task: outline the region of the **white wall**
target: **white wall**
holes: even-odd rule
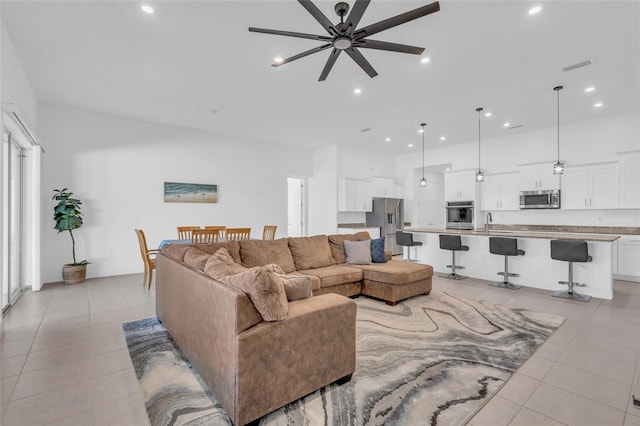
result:
[[[149,247],[156,247],[161,240],[176,238],[176,225],[225,225],[229,227],[252,227],[252,237],[261,237],[264,224],[278,225],[277,237],[285,237],[287,230],[287,176],[307,176],[312,167],[311,151],[275,145],[268,145],[232,140],[206,133],[76,109],[46,104],[40,104],[40,135],[47,143],[47,152],[43,157],[43,229],[42,266],[44,282],[59,281],[61,265],[71,261],[71,243],[68,233],[59,235],[53,228],[51,195],[54,188],[67,187],[84,202],[85,227],[75,232],[77,259],[91,261],[87,275],[91,277],[142,272],[142,266],[134,227],[145,231]],[[218,204],[163,203],[163,185],[164,181],[218,184]]]
[[[560,148],[560,157],[568,166],[575,165],[619,160],[616,153],[640,149],[640,110],[630,113],[602,118],[589,121],[561,125]],[[548,162],[550,167],[557,157],[557,128],[553,127],[536,131],[498,138],[483,140],[481,164],[486,174],[517,171],[520,164]],[[494,222],[510,224],[532,224],[638,226],[640,210],[587,210],[581,211],[544,210],[542,211],[518,211],[500,212],[493,215]],[[427,150],[424,163],[428,166],[448,163],[452,163],[452,170],[476,169],[477,165],[477,141],[469,143]],[[405,187],[405,199],[413,200],[414,169],[421,167],[421,154],[416,153],[396,157],[395,164],[398,179],[403,180]]]
[[[336,232],[337,224],[337,157],[338,149],[336,145],[332,145],[327,147],[316,150],[313,154],[313,178],[309,180],[309,209],[308,211],[309,223],[308,231],[309,235],[326,234],[332,234]]]
[[[28,117],[31,124],[37,128],[38,121],[37,110],[37,102],[35,94],[20,60],[15,50],[12,42],[3,24],[2,23],[1,28],[2,35],[1,38],[1,65],[2,71],[0,79],[3,88],[2,93],[2,103],[16,103],[20,105]]]

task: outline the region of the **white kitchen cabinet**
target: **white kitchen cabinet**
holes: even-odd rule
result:
[[[404,186],[402,185],[394,185],[394,193],[393,198],[403,199],[404,197]]]
[[[619,171],[620,193],[620,208],[640,208],[640,151],[633,151],[635,152],[621,153],[619,155]]]
[[[372,211],[372,185],[370,182],[348,178],[343,178],[339,180],[338,189],[338,211],[345,212],[368,212]]]
[[[617,276],[622,279],[631,280],[640,282],[640,236],[630,236],[622,236],[617,242]]]
[[[476,190],[475,171],[470,171],[452,172],[445,174],[444,178],[445,186],[445,201],[475,201]]]
[[[481,205],[481,209],[487,211],[510,210],[519,210],[519,204],[518,194],[519,188],[519,173],[504,173],[506,174],[486,175],[484,181],[480,185],[482,194]]]
[[[551,162],[532,165],[520,166],[520,186],[519,190],[524,191],[556,189],[560,188],[560,175],[553,175],[553,162]]]
[[[372,186],[372,197],[389,198],[397,198],[395,192],[395,184],[393,179],[389,178],[384,178],[374,177],[371,182]]]
[[[562,177],[561,206],[564,209],[614,209],[619,207],[618,190],[618,163],[601,163],[599,164],[587,165],[572,167],[567,167]]]

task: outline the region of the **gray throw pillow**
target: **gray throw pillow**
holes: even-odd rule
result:
[[[344,245],[346,257],[346,264],[361,264],[359,265],[371,264],[372,259],[371,256],[371,240],[355,241],[344,240]]]

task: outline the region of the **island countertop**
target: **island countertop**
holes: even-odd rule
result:
[[[475,230],[464,230],[437,228],[405,228],[404,232],[461,235],[484,236],[505,237],[535,238],[542,239],[558,239],[575,240],[599,242],[613,242],[619,239],[620,235],[593,233],[571,232],[538,231],[511,229],[507,230],[503,229]]]

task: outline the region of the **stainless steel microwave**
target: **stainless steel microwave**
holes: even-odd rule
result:
[[[520,209],[560,209],[560,192],[559,188],[554,190],[521,191],[519,192],[519,205]]]

